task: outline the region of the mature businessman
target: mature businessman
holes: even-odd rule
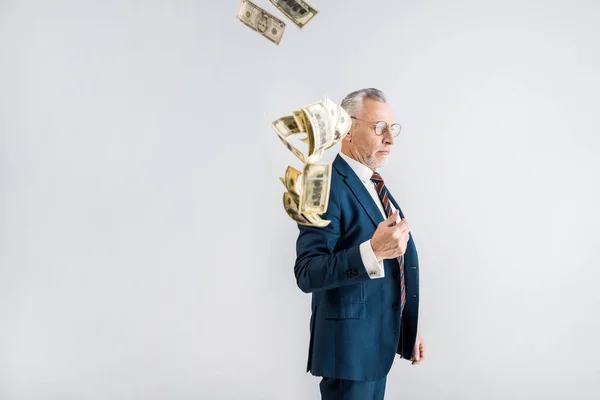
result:
[[[329,204],[323,218],[332,221],[326,228],[299,226],[296,260],[294,270],[299,288],[306,293],[312,293],[312,313],[310,323],[310,338],[307,371],[321,377],[320,388],[322,399],[379,400],[384,398],[387,377],[396,353],[416,365],[424,359],[424,345],[418,330],[419,288],[419,266],[417,252],[406,218],[377,170],[384,165],[402,128],[397,123],[383,93],[375,88],[357,90],[346,96],[341,104],[353,120],[350,130],[343,140],[341,151],[333,163]]]

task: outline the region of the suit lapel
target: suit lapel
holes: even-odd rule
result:
[[[356,198],[375,225],[376,226],[384,220],[384,219],[378,207],[360,179],[352,169],[341,156],[338,155],[332,164],[345,178],[345,182],[354,194]]]
[[[391,201],[395,208],[399,210],[400,217],[403,218],[404,218],[404,215],[398,204],[394,198],[388,188],[388,196],[390,200]]]
[[[388,189],[388,196],[395,208],[399,210],[400,218],[405,218],[405,217],[397,202],[395,200],[389,191]],[[408,246],[414,246],[412,235],[412,232],[409,232],[409,239]]]

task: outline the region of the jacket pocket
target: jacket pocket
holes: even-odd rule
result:
[[[319,314],[325,319],[331,320],[344,319],[364,319],[366,310],[365,302],[355,302],[333,303],[327,303],[322,303],[321,309]]]

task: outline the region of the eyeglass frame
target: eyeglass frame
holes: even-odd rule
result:
[[[377,136],[381,136],[386,132],[384,131],[389,130],[390,134],[392,133],[391,127],[395,125],[399,126],[400,129],[396,135],[391,136],[395,138],[398,137],[402,130],[402,125],[396,122],[390,125],[385,121],[375,121],[377,122],[363,120],[354,116],[350,116],[351,119],[355,119],[364,122],[371,124],[373,124],[369,127],[372,128],[374,132]],[[381,134],[377,134],[377,127],[375,126],[381,122],[385,123],[387,127],[383,130]]]

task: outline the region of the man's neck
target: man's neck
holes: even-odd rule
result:
[[[367,166],[363,163],[356,157],[346,148],[342,148],[340,152],[346,156],[364,165],[370,169],[370,170],[374,172],[376,171],[368,166]]]

